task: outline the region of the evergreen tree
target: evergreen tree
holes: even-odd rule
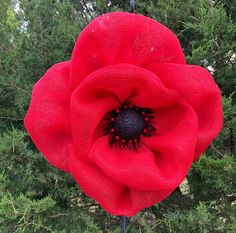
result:
[[[29,104],[32,87],[48,68],[57,62],[70,59],[72,50],[78,35],[87,23],[100,14],[113,11],[129,11],[129,1],[105,0],[98,1],[54,0],[0,0],[0,136],[0,232],[4,233],[17,232],[52,232],[56,233],[79,232],[118,232],[118,218],[109,215],[96,203],[83,194],[73,179],[68,175],[50,166],[40,154],[32,143],[23,126],[23,119]],[[192,167],[187,178],[180,187],[168,198],[164,201],[140,212],[137,216],[130,218],[127,232],[189,233],[236,233],[236,99],[235,95],[236,79],[236,6],[234,0],[201,0],[197,1],[189,0],[185,1],[177,0],[173,1],[165,0],[145,0],[136,2],[135,11],[155,19],[169,27],[178,35],[188,62],[200,65],[210,70],[223,93],[224,117],[224,127],[221,133],[204,154]]]

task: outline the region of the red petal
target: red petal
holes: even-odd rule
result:
[[[77,41],[73,51],[72,60],[71,81],[73,86],[76,87],[78,83],[90,73],[102,67],[113,64],[122,63],[127,63],[139,66],[144,66],[154,62],[165,62],[185,64],[185,59],[179,42],[175,34],[163,25],[152,19],[141,15],[122,12],[116,12],[103,15],[93,20],[81,33]]]
[[[70,62],[63,62],[55,65],[47,71],[45,75],[36,83],[33,89],[31,102],[25,120],[25,126],[29,134],[37,147],[51,164],[64,171],[69,171],[68,164],[68,158],[67,145],[71,142],[70,123],[69,113],[70,93],[68,87],[68,83],[70,68]]]
[[[104,174],[99,168],[90,163],[85,163],[81,161],[81,157],[78,157],[72,145],[69,145],[68,151],[70,152],[69,163],[71,174],[78,183],[83,191],[89,196],[93,198],[97,201],[102,205],[104,209],[111,212],[111,214],[115,214],[120,211],[131,211],[123,208],[126,206],[125,202],[129,201],[121,196],[123,196],[124,185],[120,184]]]
[[[190,104],[195,111],[198,117],[198,138],[195,155],[195,160],[198,159],[203,152],[221,130],[223,120],[222,109],[221,94],[219,89],[214,80],[208,71],[198,66],[190,65],[166,64],[156,64],[149,65],[148,69],[156,73],[166,87],[176,90],[184,97],[188,104]]]
[[[85,194],[99,202],[102,207],[111,214],[115,215],[134,216],[138,211],[151,205],[163,199],[170,194],[165,191],[160,190],[159,192],[141,192],[127,187],[111,178],[102,172],[100,168],[91,163],[85,163],[80,160],[76,154],[71,144],[68,149],[70,153],[69,162],[71,174],[78,183]]]
[[[95,162],[104,172],[108,176],[121,183],[136,190],[143,191],[158,191],[163,190],[170,191],[177,187],[184,178],[190,166],[193,159],[193,155],[196,141],[196,137],[197,121],[196,116],[193,110],[186,105],[182,110],[182,117],[178,123],[165,135],[159,136],[153,136],[150,138],[145,138],[141,141],[148,146],[143,146],[136,151],[124,150],[116,149],[116,147],[110,147],[107,136],[100,138],[93,146],[89,154],[89,159]]]
[[[97,191],[98,189],[105,192],[109,187],[103,187],[104,183],[92,173],[87,175],[86,179],[83,183],[83,189],[86,190],[86,194],[95,199],[110,213],[118,215],[126,215],[131,216],[141,209],[161,201],[165,198],[178,187],[187,174],[193,160],[196,142],[197,122],[197,117],[191,107],[182,104],[182,116],[179,122],[175,124],[173,128],[166,135],[157,135],[150,138],[146,137],[142,138],[143,146],[136,151],[132,151],[116,149],[115,145],[112,149],[109,145],[107,136],[100,138],[93,146],[89,154],[89,159],[95,163],[89,162],[89,166],[101,172],[108,178],[117,183],[123,184],[125,188],[122,194],[120,189],[116,189],[112,187],[114,194],[108,200],[101,197],[103,194]],[[77,181],[81,186],[81,172],[87,169],[77,169],[82,166],[80,163],[76,169],[77,177]],[[96,188],[90,187],[91,180],[96,179]],[[119,202],[119,206],[114,204]],[[113,199],[116,196],[116,200]]]
[[[86,158],[92,146],[96,140],[104,134],[103,131],[106,126],[101,127],[100,123],[105,115],[110,111],[121,106],[119,105],[128,99],[131,103],[141,107],[145,107],[154,108],[168,106],[179,100],[179,95],[174,90],[166,89],[155,74],[142,68],[133,65],[123,64],[118,65],[113,65],[100,69],[88,76],[83,81],[74,92],[71,99],[71,128],[75,147],[80,156]]]

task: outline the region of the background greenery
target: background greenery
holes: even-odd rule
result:
[[[80,31],[96,16],[106,12],[122,10],[129,11],[129,1],[117,0],[112,1],[54,0],[0,0],[0,151],[0,233],[23,232],[49,232],[53,233],[82,232],[118,232],[118,218],[107,214],[93,201],[85,196],[70,176],[50,166],[39,153],[32,143],[23,126],[23,119],[29,104],[32,86],[45,72],[53,64],[70,58],[73,46]],[[149,16],[161,22],[170,28],[178,35],[189,63],[197,64],[207,68],[212,72],[223,93],[224,115],[224,127],[221,133],[199,161],[195,163],[183,185],[178,189],[165,201],[141,212],[129,221],[128,232],[187,233],[236,233],[236,99],[235,95],[236,79],[236,0],[213,1],[209,0],[144,0],[136,1],[136,12]]]

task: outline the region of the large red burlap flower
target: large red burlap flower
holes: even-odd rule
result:
[[[81,33],[74,48],[71,60],[54,65],[34,86],[31,103],[25,119],[25,125],[29,134],[36,145],[49,162],[56,167],[71,174],[86,194],[96,200],[111,214],[131,216],[141,209],[161,201],[169,195],[178,187],[185,177],[193,161],[199,157],[219,132],[222,126],[222,111],[220,91],[208,71],[198,66],[187,65],[178,40],[170,30],[161,24],[149,18],[139,15],[119,12],[102,15],[91,22]]]

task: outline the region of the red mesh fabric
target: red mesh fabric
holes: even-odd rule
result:
[[[167,64],[151,64],[148,68],[157,74],[158,76],[162,77],[162,81],[165,86],[169,88],[177,90],[186,100],[193,108],[197,114],[198,120],[198,137],[195,154],[195,161],[200,156],[219,132],[222,126],[222,117],[221,107],[222,109],[221,95],[220,91],[215,83],[213,79],[208,71],[198,66],[189,65]]]
[[[109,13],[95,19],[82,31],[74,48],[72,56],[71,73],[71,85],[75,88],[82,79],[92,72],[102,67],[113,64],[122,63],[127,63],[139,66],[145,66],[154,62],[163,63],[171,63],[186,64],[185,59],[179,42],[175,34],[163,25],[154,20],[141,15],[136,15],[128,13],[118,12],[116,13]]]
[[[68,164],[68,158],[67,145],[71,143],[70,120],[70,95],[68,87],[69,73],[70,62],[63,62],[55,65],[47,71],[45,75],[36,83],[33,89],[31,102],[25,120],[25,126],[29,134],[37,147],[51,164],[64,171],[69,171]]]
[[[175,35],[168,29],[159,23],[149,18],[139,15],[119,12],[107,14],[97,18],[88,25],[81,33],[76,44],[70,61],[60,63],[52,67],[35,85],[30,106],[25,119],[25,126],[35,144],[49,162],[58,168],[71,174],[86,194],[99,202],[110,214],[131,216],[135,215],[138,211],[164,199],[176,189],[185,177],[193,161],[197,159],[219,132],[222,126],[222,111],[220,91],[208,71],[198,66],[186,65],[180,45]],[[155,117],[153,124],[156,130],[152,137],[142,137],[141,146],[135,151],[109,146],[109,137],[104,135],[104,116],[110,111],[120,107],[125,100],[137,106],[152,109]]]

